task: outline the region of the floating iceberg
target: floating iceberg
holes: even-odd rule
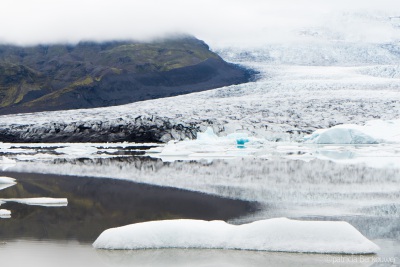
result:
[[[3,209],[0,209],[0,218],[11,218],[11,211]]]
[[[10,167],[14,166],[16,163],[16,161],[12,159],[10,159],[4,156],[1,156],[0,159],[0,166],[3,171]]]
[[[87,143],[81,144],[72,143],[67,146],[55,149],[55,152],[62,154],[64,154],[74,156],[89,156],[98,152],[98,149],[95,147],[91,145],[85,144]]]
[[[355,129],[339,127],[335,127],[330,129],[324,130],[317,130],[306,140],[313,143],[320,144],[377,144],[378,142],[377,140],[359,130]]]
[[[366,144],[389,143],[400,143],[400,120],[392,120],[388,121],[378,120],[368,121],[364,126],[349,124],[338,125],[328,129],[321,129],[304,138],[305,142],[319,144]]]
[[[144,222],[106,230],[97,239],[93,244],[94,248],[103,249],[147,249],[172,248],[232,249],[289,252],[320,253],[367,254],[376,253],[380,248],[365,237],[357,230],[347,222],[329,221],[301,221],[284,218],[274,218],[236,226],[220,221],[207,221],[186,219]]]
[[[6,158],[8,157],[3,156],[1,156],[0,160],[0,164],[14,164],[17,162],[14,160]]]
[[[2,176],[4,177],[0,177],[0,184],[16,184],[16,180],[14,178],[6,177]]]
[[[2,190],[12,186],[16,184],[16,182],[14,178],[6,177],[0,177],[0,190]],[[1,205],[1,201],[0,203]]]
[[[252,155],[259,149],[259,144],[265,142],[265,140],[253,137],[249,137],[247,133],[233,133],[226,136],[222,136],[220,137],[216,135],[211,127],[208,127],[204,133],[197,133],[197,139],[193,140],[177,141],[171,141],[163,147],[151,148],[146,154],[152,157],[160,158],[164,161],[203,159],[223,158],[242,157]]]

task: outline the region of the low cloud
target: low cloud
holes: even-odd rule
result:
[[[246,1],[238,0],[148,0],[144,1],[120,0],[13,0],[6,0],[1,2],[0,13],[0,42],[27,45],[42,43],[67,42],[73,43],[85,40],[139,39],[143,40],[175,33],[190,33],[214,46],[238,44],[239,45],[255,45],[274,42],[294,42],[314,40],[336,40],[362,42],[384,42],[396,40],[400,35],[396,17],[400,15],[400,0],[361,1],[357,0],[325,0],[250,0]]]

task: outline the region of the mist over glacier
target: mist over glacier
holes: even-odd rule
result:
[[[216,47],[231,45],[244,46],[256,46],[268,43],[290,43],[324,41],[336,41],[377,43],[398,41],[399,37],[400,13],[400,3],[394,0],[376,1],[344,1],[292,0],[276,1],[268,0],[232,1],[224,0],[216,2],[211,0],[195,1],[172,0],[167,2],[158,0],[142,1],[118,0],[120,1],[70,0],[51,1],[47,0],[30,1],[26,0],[2,2],[0,24],[10,26],[0,29],[0,42],[7,43],[28,44],[62,42],[78,42],[82,40],[147,39],[174,33],[190,33]]]

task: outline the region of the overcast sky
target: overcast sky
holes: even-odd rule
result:
[[[303,31],[312,36],[314,31],[325,34],[329,38],[339,38],[350,41],[379,42],[399,39],[399,29],[394,27],[387,21],[381,19],[390,16],[400,16],[400,0],[394,0],[139,0],[0,0],[0,42],[5,43],[30,44],[56,42],[77,42],[81,40],[141,39],[156,37],[172,33],[187,33],[192,34],[214,46],[234,44],[251,45],[269,42],[291,42],[300,40],[299,32]],[[395,18],[392,22],[397,23]]]

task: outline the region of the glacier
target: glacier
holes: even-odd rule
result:
[[[386,74],[399,71],[394,60],[399,60],[400,56],[394,50],[384,49],[380,44],[370,44],[368,48],[369,53],[352,55],[359,50],[341,50],[344,62],[339,62],[333,65],[300,64],[295,60],[282,63],[268,62],[240,61],[240,49],[233,51],[230,60],[260,71],[258,80],[245,84],[229,86],[209,91],[106,108],[0,116],[0,135],[4,141],[11,140],[15,142],[44,142],[85,141],[96,142],[115,141],[166,142],[173,140],[195,139],[198,133],[203,132],[210,126],[219,137],[238,132],[244,132],[250,135],[272,141],[297,141],[318,129],[329,128],[336,125],[350,123],[360,125],[373,119],[389,120],[398,119],[400,112],[400,77],[396,74]],[[392,59],[380,58],[373,62],[369,55],[384,50]],[[267,47],[256,55],[262,59],[264,54],[272,52]],[[353,62],[349,55],[362,59],[367,62]],[[317,52],[311,48],[302,52],[313,55]]]
[[[214,49],[226,60],[258,71],[256,79],[250,83],[225,87],[203,92],[105,108],[0,116],[0,136],[5,143],[0,143],[1,150],[18,163],[8,169],[19,172],[53,173],[91,177],[123,179],[141,183],[178,188],[261,203],[262,210],[250,217],[236,218],[236,223],[286,216],[293,218],[335,218],[349,222],[374,241],[383,237],[398,240],[399,193],[400,157],[399,127],[400,111],[400,46],[398,40],[374,42],[349,41],[326,28],[305,29],[300,33],[314,40],[281,44],[268,43],[255,47],[219,47]],[[148,150],[144,159],[113,155],[111,150],[139,145],[131,142],[143,142],[155,148]],[[24,142],[56,142],[51,144],[40,143],[27,146]],[[220,228],[233,228],[229,224],[218,222]],[[126,143],[104,144],[109,141],[129,141]],[[65,144],[64,141],[85,142],[78,144]],[[246,247],[238,241],[237,248]],[[162,142],[156,145],[147,142]]]
[[[286,218],[277,218],[273,219],[263,220],[241,225],[233,225],[220,221],[207,221],[183,219],[177,220],[153,221],[136,224],[105,230],[92,245],[96,248],[101,249],[140,249],[173,248],[192,248],[225,249],[257,250],[287,252],[318,253],[363,254],[376,253],[380,248],[366,238],[348,223],[337,221],[308,221],[290,220]]]
[[[280,40],[281,31],[273,40],[265,31],[272,30],[266,24],[264,35],[260,34],[260,41],[253,44],[246,41],[244,47],[236,43],[217,45],[211,48],[225,60],[258,71],[256,79],[251,83],[228,86],[209,91],[140,102],[114,107],[0,116],[0,140],[7,142],[159,142],[167,143],[172,140],[194,139],[209,127],[219,136],[224,136],[234,133],[246,133],[252,136],[273,141],[299,141],[316,130],[330,128],[337,125],[346,124],[364,125],[368,121],[379,119],[386,121],[400,118],[400,69],[399,20],[395,10],[380,10],[376,8],[361,11],[357,9],[345,12],[338,10],[321,16],[318,20],[306,25],[296,25],[288,34],[294,38]]]

